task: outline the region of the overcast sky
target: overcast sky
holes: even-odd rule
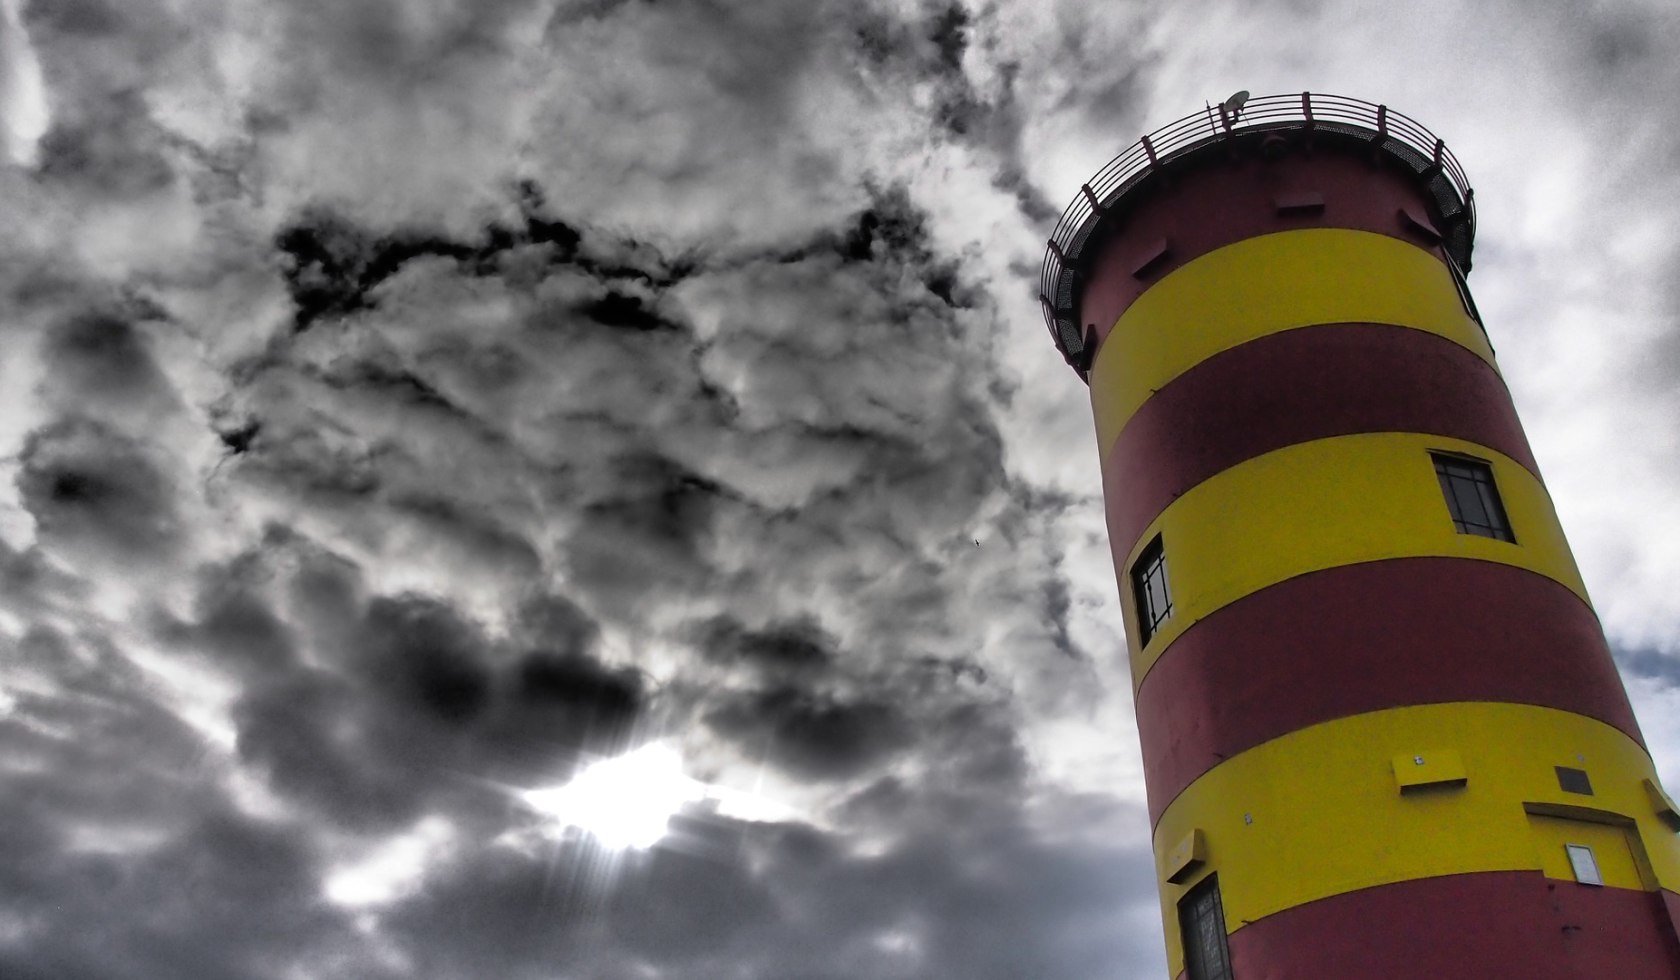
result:
[[[0,871],[0,975],[11,978],[500,978],[822,980],[849,978],[1159,979],[1164,963],[1130,696],[1086,390],[1049,345],[1035,298],[1044,237],[1081,182],[1140,133],[1237,91],[1328,91],[1388,103],[1445,136],[1476,185],[1481,231],[1471,285],[1659,764],[1680,784],[1680,6],[1637,2],[728,3],[721,0],[0,0]],[[566,821],[616,791],[604,777],[566,796],[568,779],[628,750],[679,811],[657,847],[624,851]]]

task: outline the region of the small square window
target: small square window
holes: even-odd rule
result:
[[[1140,631],[1140,645],[1146,645],[1172,613],[1172,605],[1168,585],[1162,538],[1158,534],[1143,551],[1132,567],[1131,578],[1138,612]]]
[[[1501,501],[1491,468],[1485,461],[1443,453],[1432,453],[1436,473],[1453,522],[1459,533],[1478,535],[1515,543],[1515,539]]]
[[[1566,849],[1575,878],[1579,883],[1601,887],[1604,883],[1594,855],[1589,845],[1565,844]]]
[[[1558,766],[1554,766],[1560,787],[1563,791],[1583,795],[1595,795],[1587,772],[1577,768]]]

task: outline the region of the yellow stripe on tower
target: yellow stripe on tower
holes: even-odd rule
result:
[[[1152,392],[1210,356],[1258,338],[1301,326],[1363,322],[1411,327],[1444,336],[1493,363],[1493,353],[1479,325],[1469,316],[1446,266],[1433,254],[1396,238],[1365,231],[1316,228],[1268,234],[1219,248],[1173,271],[1139,297],[1116,322],[1101,347],[1089,378],[1100,451],[1106,453],[1124,424]]]
[[[1492,449],[1456,439],[1413,433],[1364,433],[1297,444],[1250,459],[1200,483],[1173,502],[1131,547],[1121,580],[1156,533],[1162,538],[1173,611],[1143,648],[1128,630],[1134,685],[1140,685],[1148,671],[1185,629],[1231,602],[1292,577],[1324,569],[1389,558],[1435,556],[1481,559],[1528,569],[1563,584],[1588,602],[1586,591],[1545,488],[1528,469]],[[1491,467],[1516,543],[1456,532],[1429,453],[1434,449],[1485,459]],[[1131,589],[1121,591],[1131,623],[1139,621]]]
[[[1234,757],[1199,778],[1166,809],[1153,835],[1166,922],[1175,922],[1177,901],[1209,871],[1219,873],[1228,931],[1298,905],[1360,889],[1419,878],[1475,872],[1532,870],[1573,881],[1564,843],[1592,846],[1606,887],[1680,890],[1680,855],[1666,843],[1647,854],[1637,840],[1672,840],[1644,794],[1642,779],[1656,779],[1649,755],[1626,734],[1601,722],[1558,710],[1527,705],[1463,702],[1399,708],[1338,719],[1290,733]],[[1401,791],[1396,767],[1418,755],[1428,760],[1443,752],[1456,753],[1463,765],[1463,784]],[[1195,874],[1168,881],[1173,847],[1199,830],[1202,862]],[[1555,766],[1579,768],[1589,773],[1593,796],[1563,791]],[[1176,929],[1166,930],[1171,976],[1182,970],[1182,951]]]

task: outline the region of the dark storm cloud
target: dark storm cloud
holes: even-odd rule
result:
[[[340,316],[370,309],[377,303],[371,293],[410,262],[428,256],[452,260],[465,270],[486,274],[496,271],[498,258],[510,250],[529,245],[548,246],[552,260],[571,260],[581,238],[578,232],[567,224],[541,218],[542,194],[534,184],[520,186],[521,227],[491,225],[476,243],[413,230],[375,233],[331,210],[316,208],[285,227],[277,234],[276,245],[284,257],[283,272],[295,309],[294,330],[306,330],[323,316]],[[631,297],[616,296],[619,305],[631,302]],[[603,300],[609,312],[616,307]]]
[[[314,898],[318,859],[307,829],[250,817],[223,795],[204,754],[201,736],[155,698],[157,688],[98,631],[38,626],[23,636],[9,656],[10,677],[28,681],[0,722],[0,741],[6,761],[7,831],[0,845],[0,911],[13,926],[0,944],[0,973],[9,976],[139,978],[160,975],[264,978],[281,959],[308,968],[328,968],[354,952],[353,935],[343,917]]]
[[[165,384],[147,346],[129,319],[116,311],[89,311],[69,317],[48,334],[47,366],[53,373],[53,385],[68,383],[86,391],[128,395],[143,394]]]
[[[1130,963],[1145,974],[1162,969],[1158,940],[1126,917],[1156,916],[1149,848],[1042,831],[1020,812],[1014,800],[960,779],[936,779],[900,791],[914,806],[847,808],[844,831],[799,823],[749,824],[696,812],[677,822],[684,844],[629,857],[611,888],[602,893],[586,848],[560,843],[536,862],[503,848],[463,852],[436,872],[427,889],[392,907],[385,920],[392,934],[416,954],[418,972],[426,976],[491,975],[519,980],[554,974],[609,978],[653,976],[700,980],[757,977],[851,980],[858,977],[979,978],[1043,977],[1049,980],[1088,980]],[[1102,799],[1073,797],[1053,803],[1077,828],[1145,818]],[[857,853],[854,834],[883,833],[867,855]],[[424,941],[442,929],[461,937],[448,945]]]
[[[41,535],[94,555],[130,559],[160,557],[172,548],[182,531],[172,478],[145,447],[97,422],[71,419],[36,430],[25,441],[17,485],[24,503],[34,517]]]
[[[39,144],[38,170],[43,180],[73,185],[82,193],[118,198],[134,198],[156,193],[175,185],[178,174],[166,154],[167,139],[153,121],[139,91],[123,91],[83,105],[81,114],[56,120]]]
[[[194,646],[203,650],[221,666],[244,676],[269,675],[297,668],[297,643],[292,629],[274,610],[261,594],[245,587],[237,581],[219,578],[226,570],[215,569],[216,577],[201,591],[197,622],[190,625],[165,619],[158,624],[166,640],[173,646]]]
[[[595,919],[616,940],[611,946],[563,945],[551,936],[537,947],[528,933],[509,937],[519,944],[511,950],[487,943],[458,946],[438,973],[474,970],[516,977],[537,974],[529,964],[545,957],[595,977],[633,976],[635,963],[654,963],[662,975],[707,980],[744,976],[833,980],[862,977],[993,978],[1032,976],[1055,980],[1087,980],[1120,963],[1148,964],[1161,959],[1152,936],[1140,943],[1121,918],[1105,910],[1154,905],[1150,878],[1132,873],[1150,859],[1139,850],[1099,845],[1072,852],[1012,821],[971,817],[968,827],[922,828],[876,857],[853,857],[844,835],[793,825],[734,828],[740,860],[724,862],[673,850],[656,852],[629,870],[613,901]],[[502,922],[526,912],[541,893],[528,884],[523,904],[496,894]],[[442,907],[406,909],[400,916],[409,929],[442,916]],[[446,886],[427,903],[454,898],[461,907],[482,907],[452,897]]]
[[[0,881],[4,879],[13,922],[26,922],[27,948],[0,948],[0,974],[20,978],[95,977],[125,980],[163,975],[244,978],[274,977],[273,964],[283,960],[301,968],[340,969],[353,963],[358,976],[392,976],[358,951],[359,941],[343,915],[311,898],[314,868],[307,834],[223,810],[204,813],[163,832],[164,842],[135,853],[99,850],[64,853],[62,842],[35,823],[9,822],[7,854],[0,855]],[[26,848],[49,848],[60,853],[47,878]],[[195,923],[190,933],[180,929],[188,921]]]
[[[978,363],[957,311],[981,297],[931,245],[924,216],[901,189],[887,189],[845,225],[789,252],[712,268],[702,259],[682,281],[702,290],[664,292],[652,274],[631,290],[662,322],[658,344],[592,299],[545,303],[517,330],[490,339],[523,352],[495,372],[516,382],[540,358],[551,390],[638,375],[639,399],[540,410],[545,427],[566,432],[566,413],[622,419],[606,452],[578,458],[589,444],[558,445],[560,470],[538,468],[555,504],[576,515],[561,538],[563,563],[591,610],[657,612],[678,594],[713,603],[724,587],[754,608],[779,591],[776,578],[814,581],[837,574],[840,589],[877,592],[854,600],[863,636],[895,638],[881,651],[842,645],[807,613],[710,617],[680,629],[703,659],[679,667],[685,709],[742,751],[800,779],[828,783],[869,776],[895,761],[939,757],[943,780],[963,783],[967,794],[1004,797],[1020,791],[1030,770],[1009,727],[1007,703],[974,693],[988,672],[976,663],[913,651],[923,633],[961,635],[960,572],[933,558],[931,548],[969,544],[974,513],[987,504],[1014,511],[998,438],[969,386],[950,365]],[[639,675],[594,658],[601,629],[576,601],[543,595],[520,606],[513,643],[494,638],[442,600],[416,595],[360,599],[355,572],[329,563],[296,575],[297,641],[331,668],[295,666],[283,678],[249,686],[235,709],[240,751],[280,794],[359,834],[402,825],[439,808],[475,825],[495,822],[488,803],[472,800],[465,775],[522,782],[565,771],[582,749],[612,746],[658,697]],[[369,409],[452,420],[448,425],[389,429],[378,449],[358,450],[360,499],[384,498],[381,511],[358,510],[358,522],[414,519],[395,488],[406,470],[480,423],[515,432],[492,409],[499,391],[462,386],[462,373],[420,374],[426,355],[400,347],[419,326],[372,305],[346,315],[341,333],[308,334],[328,349],[327,388],[344,396],[333,423],[350,430]],[[734,859],[711,865],[677,854],[654,854],[644,883],[627,887],[620,902],[692,894],[614,926],[623,953],[600,952],[602,964],[649,958],[694,977],[778,940],[776,880],[754,881]],[[476,967],[512,976],[537,961],[572,962],[560,941],[577,924],[544,920],[541,908],[567,909],[551,876],[588,861],[561,855],[562,871],[468,850],[390,922],[427,922],[435,902],[480,909],[486,934],[508,937],[495,952],[470,944],[438,948],[412,933],[412,952],[437,973]],[[792,507],[755,503],[739,472],[697,467],[759,404],[816,393],[807,423],[758,430],[747,450],[780,431],[806,452],[847,457],[844,476]],[[773,312],[745,316],[726,340],[707,340],[686,324],[709,315],[703,287],[717,276],[752,275],[762,297],[789,298],[838,329],[816,332]],[[305,430],[265,420],[260,439],[228,466],[245,481],[297,471]],[[932,806],[927,785],[902,784],[855,811],[879,822],[956,819],[974,802]],[[517,290],[539,291],[549,282],[613,282],[627,266],[551,258]],[[866,386],[884,370],[945,387],[953,399],[930,418],[894,404],[917,391]],[[213,636],[230,617],[262,636],[265,615],[239,604],[204,607],[202,633]],[[711,670],[745,664],[763,686],[702,695]],[[669,265],[640,245],[591,244],[585,229],[579,254],[616,252],[653,271]],[[754,568],[731,568],[721,556],[742,528],[757,536]],[[398,340],[371,361],[349,339],[373,327]],[[437,500],[463,500],[453,472],[428,470],[428,492]],[[278,387],[247,404],[254,417],[286,416]],[[711,364],[712,352],[732,354],[756,337],[776,354]],[[950,854],[905,852],[930,867],[876,883],[904,888]],[[665,441],[646,418],[674,419],[685,444]],[[457,265],[457,283],[496,281],[499,274]],[[774,958],[759,975],[797,975],[794,962]],[[301,487],[302,500],[333,493],[331,482]],[[728,395],[710,375],[732,362]],[[290,371],[284,356],[271,353],[270,377]],[[782,384],[789,375],[818,381],[804,391]],[[868,969],[872,952],[842,952]],[[565,338],[550,355],[543,338]]]
[[[867,699],[846,700],[789,687],[779,687],[746,694],[724,702],[707,713],[706,722],[713,730],[738,742],[747,752],[756,752],[800,778],[816,780],[846,778],[881,763],[888,755],[906,746],[913,736],[908,721],[894,705]]]
[[[600,626],[576,603],[565,596],[549,594],[532,595],[520,604],[517,615],[519,633],[529,642],[564,657],[593,651],[600,638]]]
[[[47,374],[41,386],[42,400],[69,416],[96,415],[113,425],[138,434],[179,412],[181,405],[174,386],[160,368],[142,324],[166,320],[162,311],[142,300],[133,297],[127,302],[77,311],[48,326],[43,339],[42,361]]]
[[[377,598],[368,607],[365,642],[358,666],[365,670],[373,687],[390,692],[447,723],[468,722],[485,707],[490,687],[490,670],[485,661],[484,639],[456,616],[452,608],[422,597]]]
[[[31,12],[62,102],[37,180],[49,193],[88,200],[87,266],[36,297],[47,419],[27,438],[16,483],[35,542],[0,539],[1,634],[43,678],[0,722],[32,764],[3,770],[13,846],[0,848],[6,896],[33,931],[0,940],[0,972],[62,976],[448,976],[637,978],[1089,976],[1158,951],[1113,911],[1153,907],[1148,853],[1069,831],[1140,816],[1060,801],[1048,811],[1024,729],[1069,674],[1071,602],[1054,552],[1005,462],[994,355],[1004,333],[995,289],[952,252],[898,161],[847,145],[884,126],[978,152],[1026,215],[1045,212],[1018,167],[1023,119],[1015,67],[978,78],[999,49],[993,13],[937,4],[904,16],[845,5],[284,3],[250,11],[83,1]],[[560,783],[586,763],[653,736],[683,747],[695,772],[759,766],[802,818],[748,824],[713,802],[690,806],[670,847],[613,861],[583,834],[528,847],[542,828],[514,791]],[[409,885],[364,903],[327,894],[347,868],[428,826],[442,827],[449,844],[418,858]],[[108,555],[167,555],[184,571],[132,577],[135,610],[110,613]],[[112,260],[98,250],[134,226],[160,237]],[[20,910],[57,906],[52,924]]]
[[[589,503],[577,528],[567,541],[568,567],[591,595],[616,608],[627,609],[661,600],[666,589],[680,593],[703,587],[712,570],[707,555],[719,506],[726,504],[724,488],[673,461],[659,456],[637,455],[613,462],[617,476],[612,497]]]
[[[923,829],[880,857],[858,860],[797,832],[776,835],[761,845],[780,874],[767,877],[781,900],[786,932],[836,917],[858,924],[850,937],[802,933],[802,941],[735,953],[749,957],[762,975],[834,979],[851,976],[1001,977],[1086,978],[1101,975],[1116,963],[1156,960],[1155,950],[1135,945],[1111,912],[1150,898],[1153,882],[1123,873],[1144,856],[1136,851],[1100,846],[1068,851],[1046,841],[1011,818],[972,812],[966,825]],[[813,946],[824,955],[807,955]]]
[[[1618,666],[1625,675],[1655,681],[1665,688],[1680,688],[1680,655],[1652,648],[1631,648],[1614,645],[1612,649]]]
[[[103,0],[61,0],[61,2],[29,4],[27,10],[28,19],[31,25],[45,28],[52,31],[93,36],[112,35],[126,26],[119,8]]]
[[[640,675],[630,670],[610,670],[588,656],[539,650],[523,655],[518,665],[518,694],[526,701],[540,705],[556,705],[576,710],[580,708],[587,718],[585,725],[592,731],[615,731],[625,728],[635,720],[644,700],[644,685]]]
[[[75,576],[56,566],[38,546],[17,550],[0,539],[0,594],[6,595],[9,608],[34,617],[59,601],[75,602],[84,597],[84,586]]]
[[[807,617],[770,623],[762,629],[749,629],[731,616],[718,616],[695,626],[693,633],[702,656],[724,665],[742,664],[771,673],[805,673],[827,667],[835,658],[835,641],[814,618]]]
[[[193,630],[209,645],[235,638],[242,658],[250,659],[259,641],[271,648],[262,676],[250,676],[234,712],[240,755],[264,774],[274,789],[351,827],[368,828],[403,823],[439,806],[465,820],[502,805],[477,782],[503,779],[525,784],[565,772],[586,752],[611,751],[630,733],[646,703],[645,684],[636,672],[605,667],[592,653],[595,625],[563,596],[533,597],[527,604],[534,637],[551,645],[511,650],[447,604],[415,594],[358,600],[354,570],[315,559],[297,570],[290,584],[293,614],[303,625],[301,638],[320,660],[339,669],[309,666],[289,653],[295,644],[261,600],[249,594],[211,601]]]
[[[420,494],[394,494],[390,501],[393,511],[411,519],[428,534],[453,542],[461,551],[479,556],[486,564],[497,566],[512,577],[534,576],[541,568],[541,558],[529,540],[519,533],[499,523],[494,516],[466,501],[457,501]]]

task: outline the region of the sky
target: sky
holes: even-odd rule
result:
[[[682,980],[1144,980],[1165,972],[1124,644],[1086,390],[1051,347],[1035,299],[1044,238],[1081,183],[1140,134],[1233,93],[1322,91],[1388,103],[1444,136],[1475,184],[1480,226],[1471,286],[1662,774],[1680,784],[1680,9],[1670,2],[863,2],[733,3],[720,0],[0,0],[0,916],[0,977],[13,978],[450,978]]]

